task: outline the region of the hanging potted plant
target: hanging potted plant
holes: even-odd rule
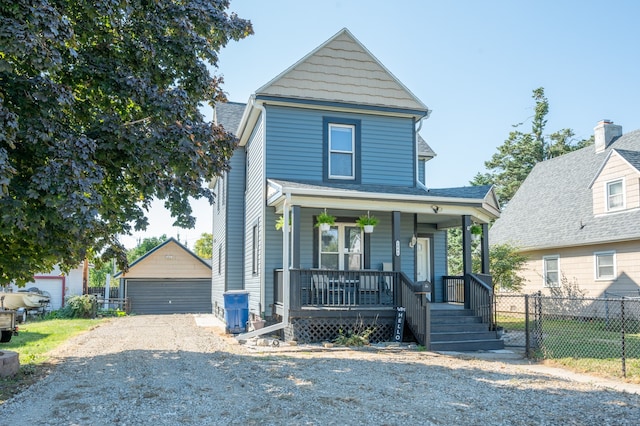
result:
[[[284,216],[279,216],[279,217],[276,222],[275,225],[276,230],[282,230],[284,226]],[[291,220],[290,218],[289,225],[289,231],[291,228]]]
[[[472,241],[476,241],[479,240],[482,234],[482,226],[477,224],[473,224],[470,228],[471,237]]]
[[[378,223],[378,219],[374,216],[370,216],[368,212],[367,215],[363,215],[359,217],[356,221],[356,223],[359,227],[363,229],[365,233],[372,233],[374,228]]]
[[[328,231],[333,224],[334,226],[336,218],[333,216],[328,214],[325,208],[324,212],[320,213],[316,218],[316,222],[315,226],[320,228],[321,231]]]

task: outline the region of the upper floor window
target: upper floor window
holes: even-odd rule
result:
[[[611,251],[606,252],[598,252],[594,253],[595,259],[595,270],[596,280],[606,280],[615,278],[615,252]]]
[[[329,178],[336,179],[354,179],[355,157],[355,131],[354,126],[350,125],[333,124],[329,124]]]
[[[623,179],[613,181],[606,183],[607,199],[607,210],[609,211],[623,209],[624,207],[624,192]]]
[[[337,118],[332,118],[324,117],[324,176],[325,180],[332,180],[351,181],[357,183],[360,181],[360,172],[359,168],[360,164],[360,121],[356,120]]]
[[[555,255],[556,256],[543,256],[543,271],[544,287],[558,287],[560,283],[560,275],[559,260],[559,256]]]

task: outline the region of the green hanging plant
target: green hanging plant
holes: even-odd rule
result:
[[[374,216],[366,215],[362,215],[356,220],[356,224],[360,227],[363,228],[366,226],[373,226],[375,227],[379,222],[379,220]]]
[[[326,224],[330,226],[331,226],[335,224],[336,217],[331,215],[327,213],[325,208],[324,212],[320,213],[316,218],[316,222],[315,226],[319,228],[322,224]]]

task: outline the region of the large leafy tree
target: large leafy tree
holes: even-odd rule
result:
[[[88,252],[100,253],[106,258],[116,257],[120,268],[126,268],[126,251],[116,236],[147,227],[145,214],[154,198],[162,199],[176,220],[175,226],[191,227],[194,223],[188,197],[213,199],[213,193],[202,184],[226,169],[236,140],[222,128],[206,123],[199,109],[203,103],[224,100],[220,79],[211,75],[209,70],[217,66],[218,51],[231,40],[238,40],[252,33],[251,23],[227,12],[228,0],[97,0],[92,2],[71,0],[16,0],[0,2],[0,284],[12,280],[23,286],[36,272],[49,270],[58,263],[67,268],[77,265]]]
[[[195,242],[194,246],[194,250],[197,256],[204,259],[212,259],[213,243],[213,235],[210,233],[202,233],[200,238]]]
[[[541,87],[534,90],[532,96],[535,101],[534,115],[531,120],[531,129],[527,132],[518,129],[525,123],[519,123],[513,126],[516,130],[511,131],[509,136],[494,155],[484,163],[489,172],[477,174],[471,182],[472,185],[494,184],[501,204],[506,205],[536,164],[586,146],[592,143],[592,139],[578,141],[574,140],[575,133],[570,129],[563,129],[547,135],[545,133],[549,103],[544,93],[544,89]]]
[[[127,256],[128,262],[132,262],[139,258],[158,246],[163,243],[168,239],[165,233],[161,237],[149,237],[145,238],[141,241],[139,241],[137,246],[127,251]]]

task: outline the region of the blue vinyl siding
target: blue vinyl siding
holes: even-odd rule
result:
[[[426,174],[425,176],[426,170],[426,161],[422,160],[421,160],[419,161],[418,162],[418,181],[422,183],[422,184],[426,186]]]
[[[243,239],[239,238],[233,238],[232,236],[242,235],[244,227],[244,195],[245,173],[245,153],[244,148],[237,148],[235,151],[230,163],[231,169],[228,176],[227,183],[227,244],[227,256],[225,260],[226,278],[226,289],[229,290],[243,289],[243,268],[240,262],[235,261],[235,259],[241,259],[243,255],[244,245]]]
[[[221,192],[223,179],[219,177],[214,188],[215,192],[215,203],[213,207],[213,223],[212,232],[214,236],[212,259],[212,305],[214,313],[222,318],[223,298],[222,294],[225,290],[226,284],[226,277],[225,262],[227,249],[226,245],[227,237],[226,221],[227,217],[226,206],[221,206],[222,196]]]
[[[264,270],[264,257],[265,249],[264,242],[265,220],[263,216],[264,204],[264,188],[265,180],[263,166],[262,142],[264,137],[262,120],[259,119],[246,146],[246,189],[244,193],[245,209],[244,233],[239,235],[244,235],[244,289],[249,292],[249,311],[256,314],[260,312],[260,308],[264,309],[264,301],[261,289],[262,281],[265,275]],[[253,264],[253,226],[258,226],[258,259],[258,273],[254,274],[252,270]]]
[[[236,148],[230,160],[231,170],[225,175],[224,179],[219,179],[218,193],[216,193],[216,206],[214,210],[214,226],[212,230],[214,238],[212,262],[212,305],[215,313],[219,313],[224,304],[223,293],[228,290],[243,289],[243,268],[241,263],[232,261],[243,257],[243,239],[228,237],[235,235],[242,235],[244,224],[244,192],[245,171],[244,167],[245,155],[244,148]],[[225,201],[223,205],[223,190],[227,190],[224,196]],[[218,259],[221,254],[222,259]]]
[[[438,302],[443,302],[444,298],[443,283],[442,276],[447,275],[447,244],[446,231],[439,231],[434,234],[434,274],[435,280],[434,285],[435,289],[435,293],[433,302],[440,303]]]
[[[404,186],[413,186],[415,170],[414,151],[414,132],[413,119],[401,118],[294,108],[267,106],[267,165],[266,176],[270,178],[303,180],[321,182],[323,178],[323,117],[332,117],[359,121],[361,136],[360,150],[361,184],[378,184]]]

